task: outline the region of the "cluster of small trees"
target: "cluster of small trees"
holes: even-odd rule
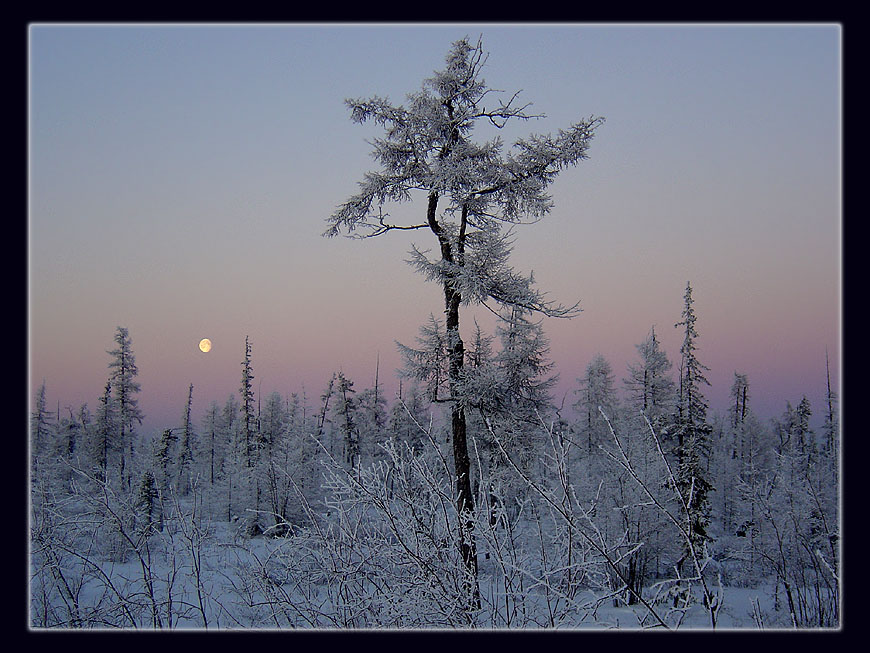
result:
[[[142,416],[136,396],[141,389],[135,379],[138,373],[127,328],[118,327],[115,338],[118,347],[110,352],[109,375],[95,416],[84,403],[75,414],[71,407],[65,407],[69,415],[63,415],[59,405],[53,414],[46,402],[46,387],[44,382],[38,391],[32,416],[30,445],[31,467],[35,477],[59,474],[57,460],[66,460],[83,455],[93,463],[104,480],[111,480],[118,487],[125,487],[129,490],[136,474],[133,465],[136,455],[136,423],[141,424]]]
[[[765,424],[751,409],[749,378],[735,371],[729,410],[709,418],[702,390],[706,368],[696,358],[695,316],[692,307],[691,286],[687,286],[683,320],[677,324],[685,333],[676,383],[670,374],[671,364],[652,330],[647,340],[637,346],[641,361],[628,367],[624,398],[617,397],[609,364],[600,356],[591,361],[582,384],[580,431],[586,443],[604,441],[608,429],[619,451],[600,445],[602,455],[618,463],[634,482],[626,485],[624,476],[610,477],[613,509],[622,515],[622,529],[646,544],[629,558],[629,577],[641,584],[661,575],[663,559],[675,568],[677,578],[700,570],[702,558],[711,572],[733,586],[754,586],[763,578],[774,582],[776,604],[785,603],[790,626],[832,626],[839,623],[839,470],[837,399],[828,379],[823,427],[817,434],[810,426],[811,405],[804,395],[795,410],[788,402],[784,415]],[[661,478],[674,479],[669,499],[683,505],[682,549],[677,559],[660,537],[667,499],[654,499],[654,510],[643,498],[653,499]],[[595,407],[610,416],[605,427],[593,418]],[[705,586],[703,600],[708,604],[716,598]],[[603,468],[593,478],[606,474]]]
[[[735,372],[731,406],[725,415],[709,416],[691,286],[687,283],[679,328],[683,338],[676,371],[652,328],[617,390],[616,375],[604,356],[595,356],[578,383],[573,416],[553,404],[550,392],[556,380],[540,316],[571,317],[577,308],[553,304],[509,263],[512,225],[543,218],[553,205],[546,190],[561,170],[584,159],[600,118],[585,119],[554,136],[531,136],[504,153],[500,138],[477,144],[469,136],[478,121],[501,129],[508,121],[534,118],[512,96],[504,103],[480,76],[486,59],[480,43],[455,42],[445,66],[401,107],[381,98],[347,101],[355,121],[381,124],[387,135],[372,142],[382,170],[365,176],[358,193],[334,211],[325,234],[367,237],[408,230],[433,234],[437,258],[413,246],[411,264],[444,291],[444,318],[430,317],[414,346],[398,344],[404,359],[399,396],[388,403],[376,375],[373,387],[360,390],[341,372],[334,373],[312,410],[306,396],[254,395],[252,345],[246,337],[239,390],[222,405],[212,402],[199,426],[191,421],[194,387],[190,385],[180,428],[168,428],[151,441],[138,434],[137,372],[127,329],[118,328],[107,381],[96,415],[50,413],[42,386],[36,398],[31,435],[32,471],[33,615],[37,625],[169,625],[185,618],[205,627],[219,622],[247,625],[365,627],[577,625],[609,602],[631,609],[639,626],[677,627],[692,610],[702,609],[713,629],[720,623],[724,586],[771,579],[787,620],[756,611],[756,624],[827,627],[839,625],[839,431],[835,396],[829,381],[823,430],[817,435],[810,427],[811,406],[805,398],[768,427],[752,412],[749,378]],[[208,523],[231,525],[237,558],[221,575],[237,603],[229,610],[203,575]],[[494,334],[476,327],[466,343],[460,332],[460,308],[481,303],[499,316]],[[411,200],[420,194],[426,211],[419,224],[394,224],[382,206]],[[138,563],[137,582],[120,587],[101,559]],[[86,610],[80,599],[87,583],[101,588]],[[179,594],[177,579],[181,567],[195,590]]]

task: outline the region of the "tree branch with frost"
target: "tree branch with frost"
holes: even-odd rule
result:
[[[463,263],[442,259],[433,262],[425,252],[412,245],[411,257],[406,261],[428,280],[443,283],[449,283],[461,294],[463,305],[484,304],[490,300],[501,306],[515,307],[525,311],[558,318],[571,318],[580,313],[579,301],[569,307],[547,300],[547,294],[536,289],[534,274],[524,276],[514,271],[509,263],[512,242],[505,236],[494,230],[487,232],[481,230],[466,234]]]

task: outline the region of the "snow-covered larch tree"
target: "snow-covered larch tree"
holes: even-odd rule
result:
[[[413,246],[411,264],[428,279],[441,284],[444,293],[446,334],[449,354],[449,388],[452,400],[451,427],[458,512],[464,516],[473,512],[465,411],[459,399],[465,353],[459,329],[461,305],[492,302],[554,316],[571,316],[577,309],[553,304],[534,288],[532,277],[519,274],[509,264],[511,245],[509,225],[535,221],[548,214],[554,203],[546,190],[562,169],[586,158],[591,139],[604,119],[591,116],[554,135],[534,136],[516,141],[507,153],[500,137],[481,143],[471,140],[473,128],[480,122],[501,128],[510,121],[540,117],[527,113],[528,105],[517,105],[518,93],[502,96],[487,86],[481,73],[488,57],[479,41],[475,44],[464,38],[452,44],[444,68],[425,81],[420,91],[408,95],[406,105],[395,105],[381,97],[347,100],[353,122],[373,121],[384,128],[386,136],[372,141],[380,171],[365,173],[358,193],[339,206],[328,219],[327,236],[373,237],[395,230],[426,230],[434,236],[438,246],[436,259]],[[412,201],[416,195],[424,199],[425,211],[419,222],[399,225],[383,210],[386,205]],[[468,531],[458,538],[470,581],[471,607],[479,603],[476,586],[477,558],[473,535]],[[472,528],[472,518],[458,520],[462,529]]]
[[[656,430],[660,430],[665,421],[665,416],[671,413],[675,397],[673,380],[670,376],[672,365],[656,336],[654,327],[651,327],[647,340],[635,346],[641,359],[638,363],[628,364],[628,375],[623,381],[629,396],[629,400],[632,410],[642,411]]]
[[[647,338],[635,347],[640,360],[629,364],[623,382],[626,392],[625,435],[622,441],[625,456],[633,464],[636,484],[631,482],[619,471],[616,487],[622,508],[620,512],[625,530],[632,542],[643,542],[643,546],[628,555],[625,573],[630,590],[626,597],[627,604],[635,604],[647,580],[660,577],[660,562],[668,547],[668,521],[659,509],[648,501],[647,492],[655,493],[663,505],[667,502],[661,480],[667,474],[658,458],[651,432],[660,435],[665,432],[674,411],[676,399],[675,384],[670,374],[672,365],[655,332],[655,328],[651,327]]]
[[[612,366],[601,353],[597,353],[587,366],[585,376],[577,380],[579,387],[575,392],[579,397],[574,407],[579,417],[578,430],[584,437],[588,457],[597,451],[600,444],[606,441],[607,435],[607,424],[600,416],[600,409],[604,410],[606,415],[612,419],[615,413],[617,401]]]

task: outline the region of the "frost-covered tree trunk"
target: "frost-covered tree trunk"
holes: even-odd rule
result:
[[[467,440],[467,424],[464,407],[460,401],[453,401],[451,408],[451,428],[458,514],[460,529],[460,553],[466,568],[472,579],[472,601],[475,608],[480,606],[479,588],[477,584],[478,566],[476,546],[473,534],[474,522],[473,516],[474,502],[471,486],[471,471]],[[453,283],[445,282],[444,287],[447,341],[448,345],[449,361],[448,373],[450,397],[460,397],[459,386],[461,382],[465,356],[463,343],[459,330],[459,307],[462,300],[461,294]],[[452,262],[452,255],[448,244],[443,236],[438,236],[441,242],[443,261]],[[430,195],[430,207],[429,215],[434,215],[437,196]],[[457,244],[461,252],[465,240],[459,240]],[[463,228],[465,225],[465,216],[467,209],[463,206]]]

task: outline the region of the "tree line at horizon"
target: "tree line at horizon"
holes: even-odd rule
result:
[[[839,468],[837,398],[828,377],[822,429],[810,428],[812,409],[805,395],[794,407],[789,401],[782,416],[765,423],[752,412],[749,378],[735,371],[729,410],[708,419],[703,391],[705,366],[694,357],[697,336],[691,286],[687,284],[683,320],[675,325],[685,332],[678,380],[673,379],[673,366],[652,328],[620,382],[603,355],[595,355],[576,385],[573,418],[564,418],[549,393],[556,379],[542,327],[517,310],[501,314],[493,336],[476,329],[467,349],[463,393],[469,414],[469,438],[475,451],[470,482],[478,506],[490,513],[492,523],[520,518],[517,508],[535,494],[535,484],[563,483],[582,505],[584,500],[598,504],[604,541],[644,543],[621,563],[623,573],[607,581],[607,587],[623,584],[619,599],[630,605],[675,568],[692,565],[692,553],[711,549],[709,561],[729,584],[750,586],[761,578],[774,579],[798,626],[830,626],[838,617],[835,607],[812,608],[803,586],[811,573],[831,605],[837,585],[827,571],[838,567]],[[194,386],[190,383],[180,425],[150,436],[136,432],[143,416],[138,406],[137,366],[128,329],[117,327],[106,386],[93,416],[86,404],[66,415],[47,410],[45,382],[38,391],[31,418],[31,481],[33,510],[43,507],[46,486],[54,497],[82,492],[77,475],[84,470],[91,482],[128,497],[129,519],[145,532],[163,530],[170,496],[184,502],[198,496],[204,518],[233,524],[245,538],[290,536],[294,529],[330,515],[330,475],[337,468],[349,474],[395,465],[397,449],[422,458],[451,458],[450,425],[445,416],[449,355],[443,323],[433,316],[421,328],[416,347],[399,345],[405,360],[398,396],[390,404],[378,384],[360,390],[341,372],[334,373],[313,408],[300,394],[254,396],[252,344],[246,337],[239,391],[220,404],[214,400],[198,424],[193,421]],[[667,486],[652,480],[664,474],[662,463],[671,465],[678,496],[692,497],[685,507],[688,541],[681,545],[679,531],[669,535],[658,508],[643,504],[644,486],[667,497]],[[553,479],[552,440],[561,442],[563,479]],[[691,570],[681,569],[676,577],[693,578]],[[657,459],[656,439],[664,455]]]

